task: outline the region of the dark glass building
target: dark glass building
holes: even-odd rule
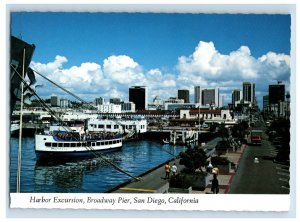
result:
[[[183,90],[178,90],[178,99],[183,99],[184,101],[184,103],[189,103],[189,90],[181,89]]]
[[[283,84],[278,84],[276,85],[269,85],[269,104],[278,104],[281,100],[281,102],[285,101],[285,85]]]
[[[133,87],[129,88],[129,101],[135,103],[135,109],[138,110],[146,110],[148,107],[147,87],[143,86],[131,86]]]

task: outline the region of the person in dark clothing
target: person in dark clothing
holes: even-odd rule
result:
[[[218,194],[219,192],[219,183],[217,177],[216,173],[215,175],[214,173],[213,177],[211,190],[213,194]]]

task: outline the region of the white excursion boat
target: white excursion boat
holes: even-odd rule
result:
[[[78,124],[71,127],[72,132],[67,131],[61,126],[50,126],[49,132],[46,132],[42,134],[35,134],[35,150],[38,157],[61,156],[92,156],[100,152],[105,152],[122,148],[122,136],[117,133],[106,132],[92,133],[85,133],[82,125]]]

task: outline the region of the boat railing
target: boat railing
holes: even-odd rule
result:
[[[59,141],[96,141],[109,140],[118,139],[122,138],[122,135],[117,133],[93,133],[83,134],[65,133],[55,133],[57,134],[50,133],[49,135],[53,136],[54,140]]]

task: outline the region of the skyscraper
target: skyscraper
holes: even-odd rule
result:
[[[235,102],[239,102],[242,98],[242,95],[241,90],[237,89],[235,89],[234,91],[233,89],[232,96],[232,102],[233,106],[235,106]]]
[[[184,99],[184,103],[189,103],[189,90],[183,89],[179,90],[178,91],[178,99]]]
[[[201,87],[199,86],[195,86],[194,89],[194,102],[197,103],[201,104]]]
[[[281,102],[285,101],[285,85],[280,82],[276,85],[269,85],[269,104],[279,104],[277,103]]]
[[[255,84],[253,83],[248,82],[244,82],[243,85],[243,96],[244,102],[248,102],[253,103],[255,99]]]
[[[136,110],[146,110],[148,107],[148,100],[147,87],[145,86],[131,86],[133,87],[129,88],[129,101],[135,103],[135,106]]]
[[[217,87],[214,89],[203,89],[202,92],[202,105],[212,105],[216,107],[219,107],[219,88]]]

